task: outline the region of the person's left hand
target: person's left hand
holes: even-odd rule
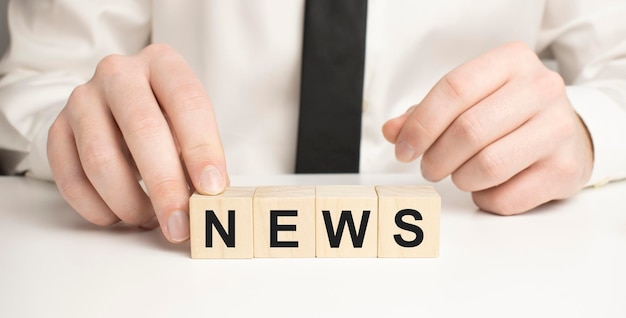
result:
[[[525,212],[551,200],[567,198],[578,192],[590,178],[593,162],[593,148],[586,128],[574,110],[566,95],[563,79],[556,73],[546,68],[531,49],[520,43],[512,43],[488,52],[456,68],[442,78],[418,105],[413,106],[404,114],[387,122],[383,128],[384,137],[395,145],[395,155],[399,161],[410,162],[422,155],[421,172],[426,180],[438,181],[450,175],[458,189],[471,192],[474,202],[484,210],[503,215],[510,215]]]

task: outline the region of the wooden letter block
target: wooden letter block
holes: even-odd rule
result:
[[[190,198],[190,228],[191,254],[192,258],[253,258],[253,199],[255,188],[251,187],[229,187],[222,194],[214,196],[195,194]]]
[[[254,196],[254,257],[315,257],[315,186],[284,186],[282,187],[258,187]]]
[[[374,186],[336,186],[316,186],[316,257],[377,257],[378,200]]]
[[[377,186],[379,214],[378,257],[439,257],[439,225],[441,205],[440,197],[432,187],[418,186]]]

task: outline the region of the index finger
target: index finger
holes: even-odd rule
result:
[[[157,45],[151,47],[152,50],[163,51],[156,54],[150,54],[151,60],[149,70],[149,78],[153,90],[163,111],[167,114],[172,130],[179,145],[185,166],[194,186],[199,192],[207,194],[217,194],[222,192],[228,183],[228,179],[223,148],[213,108],[202,84],[183,58],[167,46]]]
[[[490,51],[458,67],[447,74],[432,88],[419,105],[410,113],[400,131],[396,140],[396,156],[400,161],[409,162],[423,154],[454,121],[458,117],[468,109],[497,90],[509,81],[512,75],[527,66],[528,57],[538,58],[525,44],[514,43]]]

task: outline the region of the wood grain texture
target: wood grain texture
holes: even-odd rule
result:
[[[374,186],[348,185],[344,186],[338,185],[316,186],[316,257],[377,257],[377,242],[378,212],[377,195]]]
[[[257,187],[254,198],[254,257],[315,257],[315,186],[269,186],[267,187]]]
[[[431,186],[377,186],[379,215],[378,257],[438,257],[439,253],[441,198]]]
[[[213,196],[193,194],[190,200],[190,228],[191,254],[192,258],[253,258],[253,205],[254,187],[229,187],[222,194]],[[234,246],[227,246],[228,239],[223,239],[224,234],[231,235],[230,239]],[[210,236],[211,240],[207,239],[207,229],[211,231]],[[230,222],[235,221],[234,227]],[[212,222],[208,223],[207,218]],[[222,233],[218,231],[219,227]]]

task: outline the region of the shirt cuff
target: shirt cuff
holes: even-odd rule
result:
[[[600,186],[612,181],[626,178],[626,109],[600,89],[591,87],[579,86],[568,86],[565,91],[572,105],[586,126],[591,137],[594,149],[594,163],[591,177],[585,186]]]

